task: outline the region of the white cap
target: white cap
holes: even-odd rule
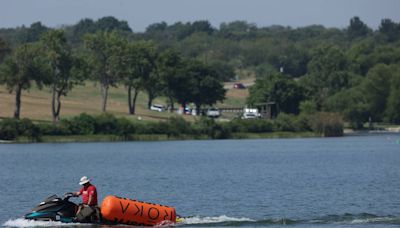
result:
[[[83,185],[89,182],[91,180],[86,177],[88,176],[83,176],[80,180],[79,184],[82,185]]]

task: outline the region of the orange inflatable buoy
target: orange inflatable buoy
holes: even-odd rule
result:
[[[176,213],[175,208],[161,205],[157,204],[148,203],[130,199],[113,196],[107,196],[103,201],[101,207],[101,212],[102,218],[113,223],[133,225],[146,225],[153,226],[165,221],[176,222]]]

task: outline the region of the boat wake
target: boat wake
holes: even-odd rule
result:
[[[17,219],[11,219],[7,221],[3,224],[2,225],[6,227],[60,227],[75,226],[79,225],[80,226],[85,225],[89,225],[91,224],[71,223],[64,223],[56,221],[40,221],[28,220],[23,218],[19,218]]]
[[[302,224],[317,225],[315,224],[323,225],[336,224],[340,225],[363,224],[377,224],[400,225],[400,217],[388,215],[386,216],[379,216],[366,213],[360,214],[329,215],[312,219],[299,219],[277,218],[272,218],[257,220],[245,217],[230,217],[225,215],[210,217],[192,216],[194,217],[186,217],[183,222],[174,225],[177,226],[200,226],[204,227],[211,226],[213,227],[218,226],[224,227],[225,226],[257,226],[280,225],[291,225]],[[91,226],[94,224],[68,223],[64,223],[52,221],[38,221],[28,220],[21,218],[16,219],[11,219],[7,221],[2,225],[6,227],[64,227]],[[166,225],[170,227],[171,223]],[[160,225],[162,228],[164,225]]]
[[[318,225],[341,224],[345,225],[356,224],[381,224],[400,225],[400,217],[396,216],[386,215],[388,216],[379,216],[371,214],[365,213],[352,215],[354,214],[332,215],[324,216],[319,218],[307,219],[300,219],[278,218],[271,218],[259,220],[244,217],[238,218],[233,217],[229,217],[225,215],[213,217],[200,217],[198,216],[186,218],[181,225],[185,225],[216,226],[256,226],[279,225],[287,225],[306,224],[313,225],[320,224]]]

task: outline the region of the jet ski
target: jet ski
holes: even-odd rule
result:
[[[88,206],[88,209],[82,210],[76,217],[76,213],[78,209],[78,205],[68,200],[75,195],[72,193],[66,193],[61,197],[56,196],[58,195],[53,195],[47,198],[40,203],[29,213],[25,215],[25,219],[41,221],[59,221],[65,223],[77,222],[86,223],[100,223],[101,218],[99,210],[94,210]]]
[[[72,197],[74,197],[74,193],[65,193],[61,198],[56,195],[53,195],[47,198],[33,209],[32,212],[25,215],[25,219],[43,221],[59,221],[65,223],[70,223],[74,222],[112,225],[116,224],[137,225],[141,225],[152,226],[162,224],[171,224],[184,222],[185,218],[176,214],[175,208],[158,204],[151,203],[125,198],[114,196],[108,196],[102,201],[101,210],[97,207],[93,208],[88,206],[84,206],[77,215],[78,205],[68,200]]]

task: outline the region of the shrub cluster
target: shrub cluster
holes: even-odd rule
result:
[[[140,121],[134,122],[124,118],[118,118],[111,114],[104,114],[93,116],[83,113],[78,116],[69,119],[61,120],[58,124],[46,123],[40,123],[34,124],[31,120],[27,119],[18,120],[14,119],[5,119],[0,122],[0,139],[7,140],[13,140],[20,136],[25,136],[34,141],[39,141],[42,135],[116,135],[127,141],[133,135],[138,134],[147,135],[162,134],[166,135],[170,138],[182,138],[189,137],[194,138],[205,137],[215,139],[223,139],[232,138],[233,134],[238,133],[261,133],[281,131],[297,132],[304,131],[314,131],[324,136],[338,136],[343,134],[343,123],[339,115],[330,113],[320,113],[309,115],[301,115],[297,116],[281,113],[275,120],[261,119],[251,119],[247,120],[239,119],[235,119],[229,122],[217,122],[213,119],[202,117],[195,122],[190,122],[186,121],[181,117],[172,117],[163,122],[146,122]]]
[[[7,119],[3,119],[0,123],[0,139],[3,140],[12,140],[16,138],[18,136],[25,136],[29,138],[30,140],[34,141],[38,141],[39,138],[40,140],[41,132],[38,126],[32,123],[32,121],[28,119],[17,120],[12,118],[5,118]]]

